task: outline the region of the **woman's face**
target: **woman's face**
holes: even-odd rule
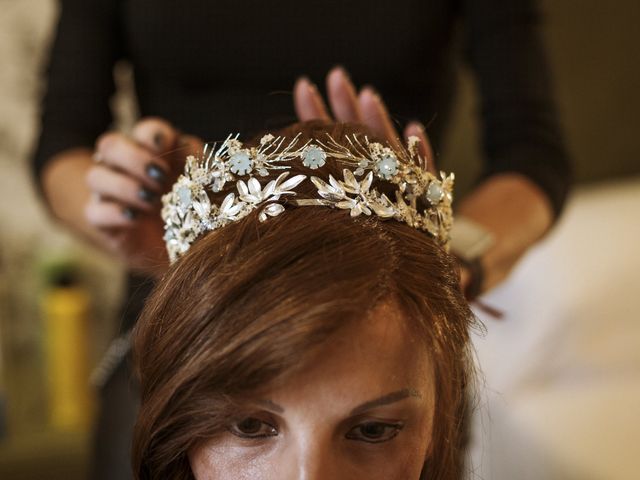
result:
[[[433,416],[434,392],[430,363],[424,343],[409,332],[402,316],[391,304],[382,304],[366,317],[343,328],[313,354],[307,366],[283,385],[252,401],[253,406],[229,422],[228,431],[189,452],[190,463],[196,479],[313,480],[366,478],[370,480],[418,479],[430,445]]]

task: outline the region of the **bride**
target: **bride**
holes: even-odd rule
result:
[[[245,145],[235,136],[187,161],[184,174],[163,199],[167,249],[173,263],[147,301],[134,333],[134,352],[141,389],[141,407],[134,434],[133,467],[137,479],[417,479],[456,479],[462,477],[461,447],[464,435],[463,420],[473,376],[468,334],[475,321],[460,291],[458,267],[446,250],[451,219],[451,177],[429,173],[415,137],[406,144],[378,142],[365,126],[316,121],[298,124]]]

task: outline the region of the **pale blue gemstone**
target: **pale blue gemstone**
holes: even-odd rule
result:
[[[323,150],[316,146],[308,148],[303,155],[303,165],[309,168],[314,169],[321,167],[325,164],[326,154]]]
[[[183,186],[178,189],[178,194],[180,203],[183,208],[187,208],[191,203],[191,191],[188,187],[184,186]]]
[[[435,182],[431,182],[427,189],[426,197],[432,205],[436,205],[442,200],[444,196],[444,192],[441,186]]]
[[[230,168],[231,172],[238,175],[244,175],[249,173],[252,169],[252,161],[248,153],[244,152],[239,152],[231,156],[229,160]]]
[[[378,171],[378,175],[384,179],[388,180],[394,176],[397,172],[398,168],[398,162],[396,158],[392,155],[385,155],[382,159],[377,162],[376,166]]]

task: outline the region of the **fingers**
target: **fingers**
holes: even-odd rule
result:
[[[135,214],[129,213],[129,211],[118,202],[94,199],[86,204],[85,209],[85,217],[90,224],[99,229],[131,229],[136,225],[135,220]]]
[[[437,176],[437,171],[435,163],[435,159],[432,148],[425,130],[420,122],[410,122],[406,127],[404,131],[405,140],[412,136],[416,136],[420,141],[418,145],[419,153],[426,161],[426,167],[428,171]]]
[[[116,169],[133,177],[146,187],[153,190],[160,190],[171,169],[169,163],[166,159],[159,157],[149,150],[123,134],[115,132],[110,132],[101,136],[97,143],[96,154],[104,164],[112,168]]]
[[[362,89],[358,97],[358,101],[360,108],[363,123],[373,130],[376,135],[386,139],[391,143],[397,145],[399,141],[397,132],[392,122],[386,107],[378,93],[372,87],[368,86]]]
[[[164,184],[172,184],[183,171],[185,159],[189,155],[197,155],[201,153],[204,145],[201,139],[195,136],[191,135],[182,134],[169,123],[162,119],[154,117],[149,117],[138,122],[133,129],[131,137],[135,142],[153,152],[160,158],[167,162],[170,168],[167,174],[167,178]]]
[[[341,67],[336,67],[327,75],[327,91],[330,105],[336,119],[342,122],[360,122],[362,117],[355,88],[351,82],[345,70]]]
[[[347,73],[342,67],[336,67],[329,72],[327,79],[327,90],[331,109],[337,121],[346,122],[357,122],[365,124],[378,136],[387,140],[390,144],[398,146],[401,142],[385,104],[378,93],[370,86],[364,87],[358,95]],[[300,77],[294,87],[294,107],[299,120],[304,121],[315,119],[331,120],[325,104],[316,87],[305,77]],[[420,122],[412,122],[404,129],[404,137],[416,136],[420,140],[418,146],[420,156],[425,160],[427,170],[436,175],[435,159],[432,148],[424,128]]]
[[[98,164],[90,168],[87,173],[86,182],[92,192],[105,199],[114,200],[125,206],[143,211],[150,212],[154,210],[159,193],[142,185],[135,179],[127,175],[109,168],[103,165]]]
[[[331,118],[328,112],[325,104],[315,85],[309,81],[306,77],[301,77],[296,82],[294,89],[294,107],[297,116],[300,121],[305,121],[317,119],[325,120],[329,121]]]
[[[337,121],[346,122],[358,122],[363,123],[371,128],[375,134],[384,138],[396,144],[398,135],[384,103],[372,87],[364,87],[359,95],[345,70],[341,67],[336,67],[330,71],[327,77],[327,91],[332,111]],[[298,117],[301,121],[305,121],[319,118],[327,120],[332,120],[323,101],[317,89],[306,77],[302,77],[296,83],[294,90],[294,107]]]
[[[162,119],[154,117],[148,117],[136,123],[132,131],[131,136],[134,141],[140,145],[157,154],[161,154],[167,151],[175,148],[180,133],[170,124],[166,121]]]

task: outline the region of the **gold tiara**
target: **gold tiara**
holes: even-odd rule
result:
[[[418,154],[418,137],[409,137],[406,144],[395,149],[377,142],[370,142],[366,135],[355,134],[344,137],[349,146],[339,144],[328,133],[324,139],[311,139],[300,145],[300,135],[290,138],[268,134],[263,136],[258,147],[244,147],[237,135],[229,137],[219,145],[206,145],[199,156],[187,156],[184,172],[174,184],[172,190],[162,197],[163,206],[161,214],[165,224],[165,241],[171,263],[188,251],[193,241],[203,233],[221,228],[246,216],[254,210],[259,209],[259,222],[280,215],[285,209],[284,204],[296,206],[321,206],[349,210],[352,217],[374,214],[383,219],[394,219],[431,234],[443,247],[448,248],[453,220],[451,204],[454,175],[440,172],[440,179],[426,169],[426,160]],[[335,161],[343,167],[341,180],[329,175],[328,179],[300,174],[289,178],[291,166],[297,163],[313,171],[324,165],[328,161]],[[317,189],[317,198],[297,198],[295,188],[308,178]],[[395,185],[395,200],[371,187],[374,175],[381,181]],[[221,193],[229,182],[235,182],[235,188],[227,194],[219,205],[212,202],[208,192]],[[259,177],[267,177],[271,171],[282,171],[278,177],[267,182],[261,182]]]

